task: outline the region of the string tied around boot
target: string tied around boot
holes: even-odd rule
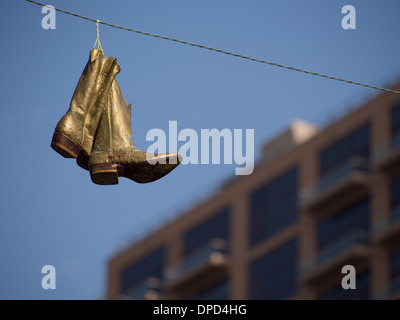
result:
[[[97,47],[100,51],[103,55],[104,54],[100,40],[99,31],[99,26],[100,20],[97,20],[96,22],[97,36],[94,46],[95,49],[97,44]]]

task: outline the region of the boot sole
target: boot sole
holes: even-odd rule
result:
[[[113,185],[118,184],[118,167],[116,164],[108,163],[103,163],[101,164],[97,164],[90,166],[90,173],[92,182],[99,185]]]
[[[81,148],[67,137],[59,133],[54,133],[51,144],[51,147],[58,153],[62,156],[66,158],[76,158],[78,157],[80,152],[81,152]]]
[[[158,160],[164,160],[167,165],[156,163],[151,163],[147,161],[143,161],[128,165],[120,165],[113,163],[100,163],[91,165],[89,169],[91,177],[93,183],[101,185],[111,185],[118,184],[119,181],[119,177],[124,177],[139,183],[149,183],[158,180],[166,175],[176,168],[182,161],[182,157],[178,154],[177,161],[169,164],[169,157],[158,158]]]

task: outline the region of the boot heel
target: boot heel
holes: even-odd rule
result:
[[[118,173],[117,166],[116,164],[108,163],[103,163],[101,164],[97,164],[90,166],[90,173],[92,182],[96,184],[103,185],[109,185],[118,184]]]
[[[52,138],[51,147],[57,152],[61,155],[66,158],[77,158],[81,150],[80,147],[64,135],[58,133],[54,133]]]

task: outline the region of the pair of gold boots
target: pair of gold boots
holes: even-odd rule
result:
[[[104,185],[118,184],[118,177],[125,177],[139,183],[145,183],[157,180],[171,172],[183,160],[179,154],[153,154],[147,153],[135,147],[133,141],[131,123],[131,104],[127,105],[120,88],[115,78],[120,71],[120,67],[115,58],[104,56],[101,50],[94,48],[90,53],[89,60],[79,80],[67,112],[60,120],[57,125],[52,140],[51,147],[61,155],[67,158],[76,158],[79,166],[89,171],[92,181],[97,184]]]

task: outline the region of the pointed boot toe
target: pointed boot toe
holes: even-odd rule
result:
[[[182,162],[182,157],[178,154],[169,153],[163,154],[155,155],[148,160],[139,162],[133,165],[123,166],[120,169],[120,176],[130,179],[138,183],[147,183],[155,181],[167,175],[173,170]]]

